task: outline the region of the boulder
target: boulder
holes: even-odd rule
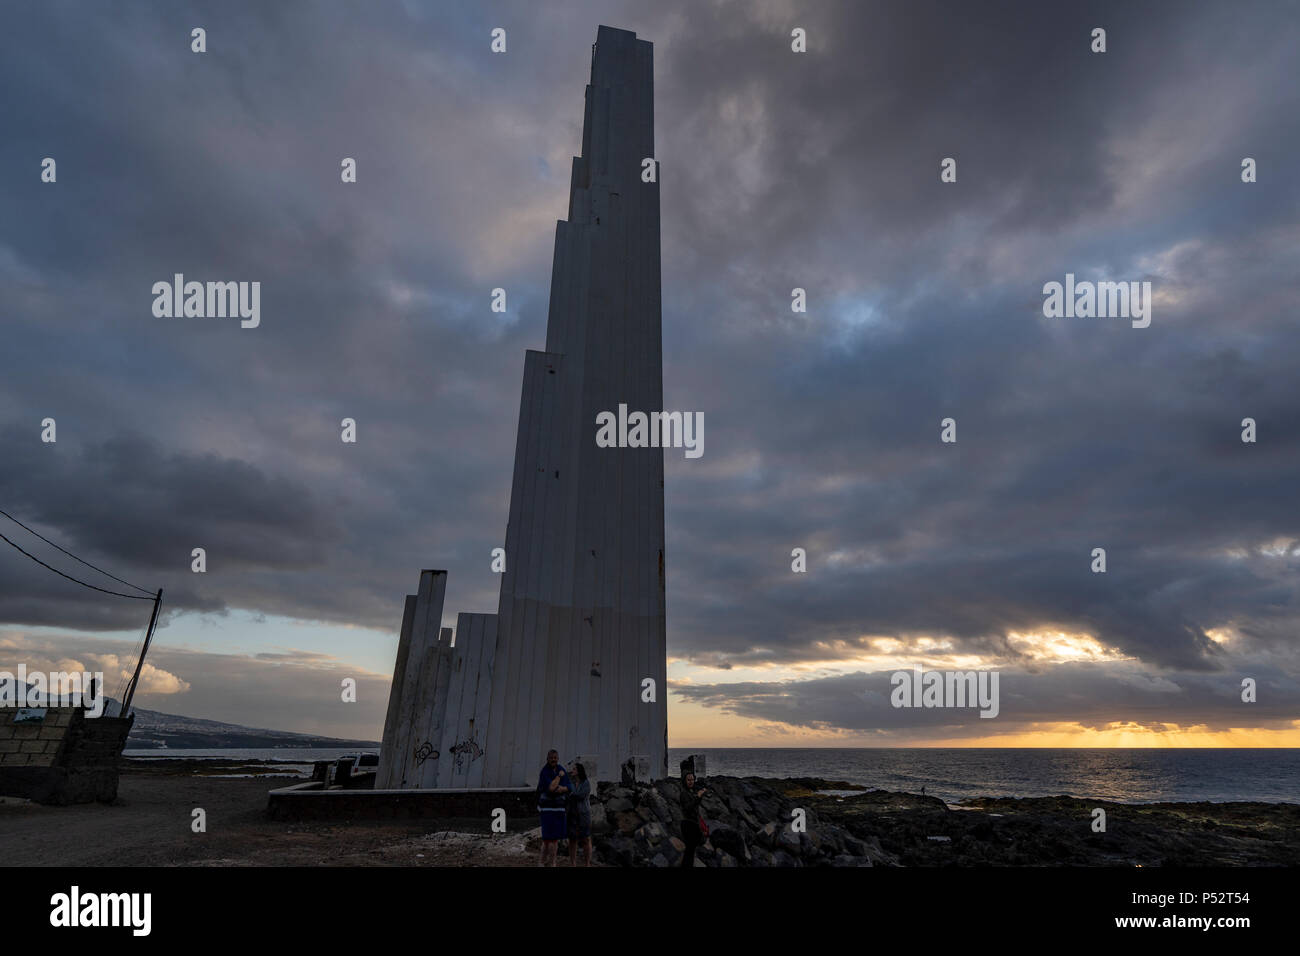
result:
[[[761,828],[761,823],[754,814],[747,809],[737,810],[737,817],[751,830],[756,830]]]
[[[846,834],[842,839],[844,850],[847,854],[859,857],[864,857],[868,855],[869,850],[868,845],[865,841],[851,835]]]
[[[654,819],[666,824],[673,822],[671,809],[667,800],[658,790],[650,789],[645,794],[642,801],[642,807],[650,809]]]
[[[661,824],[655,821],[651,821],[646,823],[637,830],[637,837],[644,840],[651,846],[657,846],[668,838],[667,832]]]
[[[681,841],[670,839],[664,841],[657,846],[657,852],[664,856],[670,866],[678,867],[683,855],[682,848],[674,844],[680,844]]]
[[[704,796],[700,803],[701,811],[706,819],[729,819],[731,814],[726,804],[716,795],[709,793]]]
[[[620,866],[629,867],[635,865],[637,855],[635,843],[629,838],[616,835],[602,840],[599,849],[600,858],[604,861]]]
[[[655,786],[655,790],[659,793],[671,804],[675,804],[680,802],[681,787],[677,781],[669,779],[658,781]]]
[[[794,855],[800,854],[802,850],[802,842],[801,837],[806,835],[793,832],[788,825],[781,828],[776,837],[776,847]]]
[[[696,865],[709,867],[784,866],[891,866],[938,862],[958,856],[969,859],[992,843],[984,833],[958,838],[963,831],[937,819],[928,804],[917,809],[925,816],[893,814],[900,794],[865,795],[839,805],[833,799],[809,795],[799,781],[768,781],[757,778],[718,777],[703,781],[709,791],[700,805],[711,832],[709,840],[696,849]],[[632,866],[675,866],[682,860],[680,784],[672,779],[622,785],[601,784],[592,803],[593,834],[602,862]],[[802,809],[807,828],[797,832],[790,828],[794,809]],[[952,844],[926,840],[927,836],[944,834],[945,830],[954,833]],[[892,852],[884,850],[875,832],[888,832]],[[890,812],[885,830],[877,815]]]
[[[838,827],[829,825],[823,827],[818,831],[822,842],[821,846],[822,852],[837,855],[843,852],[843,840],[844,832]]]
[[[724,825],[720,825],[712,829],[710,838],[715,847],[740,860],[748,861],[750,857],[746,839],[739,829]]]
[[[778,821],[784,819],[789,820],[789,813],[787,807],[782,800],[775,795],[770,793],[752,795],[748,801],[756,818],[764,822]]]
[[[675,828],[680,828],[680,824],[684,818],[684,814],[679,801],[666,801],[669,815],[668,822],[672,824]]]
[[[736,814],[748,813],[750,809],[748,802],[741,793],[731,793],[726,796],[724,801],[730,810]]]

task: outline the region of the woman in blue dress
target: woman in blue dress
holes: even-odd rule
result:
[[[542,833],[541,866],[556,866],[558,841],[566,836],[566,816],[565,807],[566,797],[572,788],[572,782],[566,770],[558,763],[558,752],[553,749],[548,752],[546,765],[541,769],[537,790]]]

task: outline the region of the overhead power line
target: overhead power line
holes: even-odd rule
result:
[[[127,717],[130,713],[131,705],[139,680],[147,651],[158,619],[163,593],[160,588],[155,594],[113,575],[75,555],[46,538],[6,512],[0,511],[0,516],[7,518],[44,542],[66,555],[113,580],[144,593],[136,595],[109,590],[78,579],[61,571],[32,554],[1,533],[0,539],[41,566],[76,584],[101,593],[131,599],[153,601],[153,608],[149,624],[141,647],[138,654],[134,671],[125,684],[119,687],[120,717]]]
[[[51,541],[9,514],[0,510],[0,516],[7,518],[41,540],[77,561],[122,584],[126,585],[151,596],[152,598],[152,592],[119,578],[88,562]],[[93,587],[91,584],[86,586]]]
[[[0,538],[20,552],[42,566],[67,579],[85,587],[104,593],[131,599],[146,600],[155,600],[155,595],[135,595],[107,590],[77,579],[51,566],[28,552],[2,534],[0,534]]]

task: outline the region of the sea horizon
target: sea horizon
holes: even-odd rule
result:
[[[706,776],[788,778],[811,777],[876,789],[933,795],[949,803],[983,797],[1047,797],[1063,795],[1122,803],[1188,802],[1240,802],[1295,803],[1300,792],[1300,748],[1041,748],[945,748],[927,747],[905,748],[668,748],[671,773],[688,754],[705,754]],[[255,748],[139,749],[127,747],[125,756],[147,758],[274,760],[292,765],[305,774],[315,760],[334,759],[362,748]]]

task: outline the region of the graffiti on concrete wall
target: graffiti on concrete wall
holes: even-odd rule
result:
[[[464,770],[466,764],[480,758],[484,752],[477,742],[471,737],[452,746],[448,751],[455,756],[455,765],[457,773]]]

